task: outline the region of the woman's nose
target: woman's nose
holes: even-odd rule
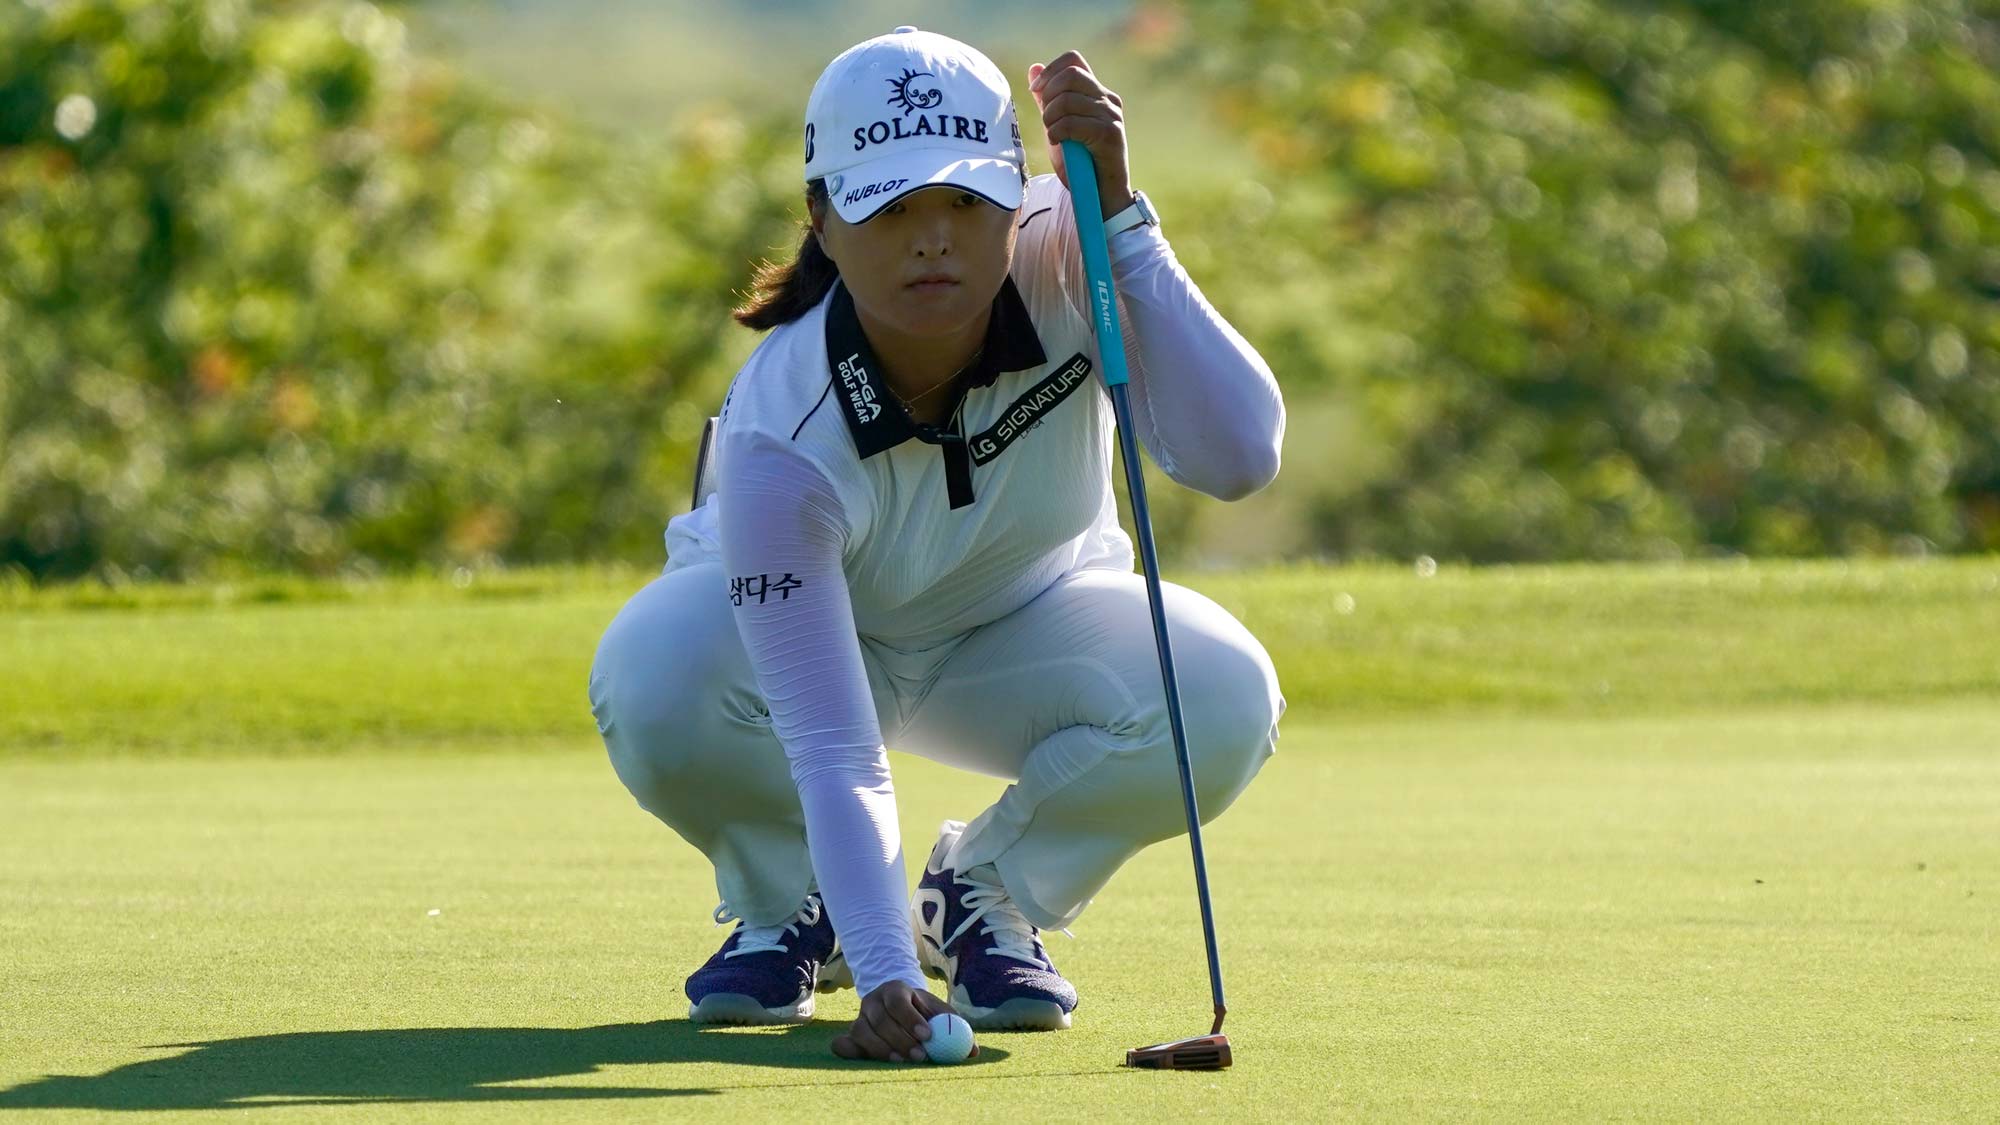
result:
[[[916,234],[913,244],[915,255],[921,258],[947,256],[951,252],[952,238],[949,223],[941,221],[934,224],[929,224]]]

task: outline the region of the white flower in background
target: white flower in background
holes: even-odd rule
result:
[[[94,126],[97,118],[97,112],[94,102],[88,96],[81,94],[70,94],[59,103],[54,114],[54,123],[58,132],[67,140],[76,141],[88,134]]]

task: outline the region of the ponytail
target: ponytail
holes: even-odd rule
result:
[[[807,313],[823,299],[839,276],[837,266],[823,251],[808,219],[799,249],[793,261],[783,264],[767,261],[759,266],[752,280],[748,299],[734,310],[733,317],[738,323],[755,330],[768,330],[795,320]],[[825,182],[823,178],[810,181],[807,186],[808,208],[825,206],[828,199]]]

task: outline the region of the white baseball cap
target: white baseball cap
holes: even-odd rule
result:
[[[933,185],[947,185],[969,191],[1011,211],[1022,205],[1025,155],[1008,81],[998,67],[976,49],[949,37],[904,26],[849,48],[825,67],[808,100],[805,129],[805,179],[824,178],[834,209],[847,222],[860,224],[903,195]]]

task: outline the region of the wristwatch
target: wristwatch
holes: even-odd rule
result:
[[[1107,239],[1121,232],[1143,225],[1160,226],[1161,222],[1157,211],[1142,191],[1133,191],[1133,203],[1104,221],[1104,231]]]

